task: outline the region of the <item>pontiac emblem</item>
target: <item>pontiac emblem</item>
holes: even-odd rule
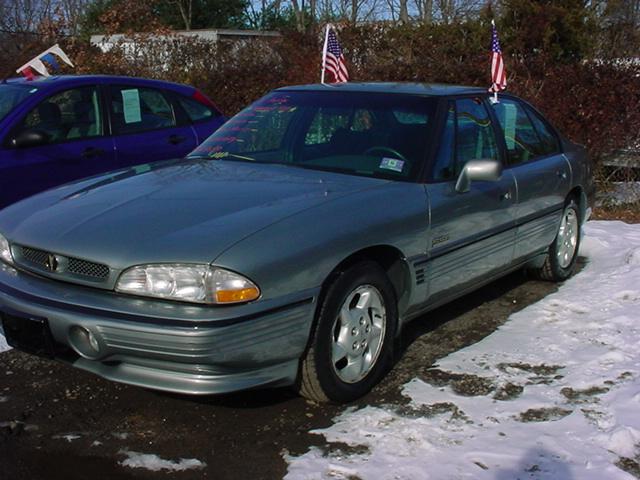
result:
[[[45,262],[45,266],[49,271],[54,272],[55,272],[58,266],[58,261],[55,255],[51,254],[49,254]]]

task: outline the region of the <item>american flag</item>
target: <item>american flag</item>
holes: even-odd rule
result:
[[[332,27],[326,27],[329,29],[327,37],[324,67],[325,71],[331,73],[334,78],[334,83],[346,82],[350,79],[348,73],[346,66],[342,48]]]
[[[492,40],[491,44],[492,58],[491,68],[492,84],[491,88],[488,90],[491,92],[497,92],[506,89],[507,84],[506,75],[502,53],[499,42],[497,30],[493,21],[492,22]]]

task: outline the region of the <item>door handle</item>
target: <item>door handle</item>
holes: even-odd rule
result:
[[[171,135],[168,139],[168,143],[175,145],[182,143],[187,138],[184,136],[179,135],[173,134],[175,135]]]
[[[89,159],[94,158],[100,156],[104,153],[104,149],[92,147],[88,147],[81,153],[81,157],[85,159]]]
[[[507,191],[507,192],[502,193],[499,198],[500,198],[500,201],[510,200],[512,197],[511,191]]]

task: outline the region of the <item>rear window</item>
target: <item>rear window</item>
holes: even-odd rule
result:
[[[29,96],[37,92],[37,89],[29,86],[1,84],[0,87],[0,120],[4,119],[13,109]]]
[[[219,116],[218,112],[207,106],[193,99],[181,96],[178,96],[178,102],[185,111],[192,122],[206,121]]]

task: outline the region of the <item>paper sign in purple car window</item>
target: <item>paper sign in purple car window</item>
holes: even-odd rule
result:
[[[122,90],[121,93],[123,101],[123,109],[125,124],[141,122],[141,106],[139,93],[138,89],[129,89],[127,90]]]

